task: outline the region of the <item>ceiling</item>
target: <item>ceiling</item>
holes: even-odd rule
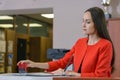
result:
[[[2,10],[0,11],[0,15],[21,15],[35,19],[45,22],[50,23],[48,24],[53,24],[53,19],[50,19],[42,17],[40,14],[44,13],[45,14],[53,13],[53,8],[40,8],[36,9],[24,9],[10,10]]]
[[[42,21],[43,22],[50,23],[48,24],[53,24],[53,19],[51,18],[47,18],[43,17],[39,14],[25,14],[22,16],[24,16],[38,20]]]
[[[4,11],[6,10],[2,11],[1,11],[0,15],[20,15],[30,18],[37,20],[41,22],[43,22],[47,23],[51,25],[53,25],[53,19],[51,18],[46,18],[40,15],[44,13],[45,14],[53,13],[53,9],[51,8],[43,8],[41,9],[29,9],[25,10],[27,9],[22,10],[18,10]],[[12,21],[8,20],[4,21],[1,21],[0,24],[1,24],[4,23],[2,24],[7,23],[12,23]]]

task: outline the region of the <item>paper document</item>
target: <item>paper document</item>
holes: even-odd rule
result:
[[[72,75],[62,75],[49,73],[39,72],[41,73],[12,73],[4,74],[2,75],[11,76],[24,76],[37,77],[48,77],[61,76],[74,76]]]
[[[51,73],[47,73],[42,72],[38,73],[13,73],[3,74],[3,75],[16,76],[26,76],[39,77],[45,77],[58,76],[63,76],[61,75],[56,75]]]

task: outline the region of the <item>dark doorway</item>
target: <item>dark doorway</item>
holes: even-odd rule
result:
[[[27,43],[26,39],[18,39],[17,42],[18,40],[17,45],[17,62],[21,60],[25,60],[26,58],[26,41]]]
[[[26,58],[26,51],[27,53],[26,48],[26,44],[27,40],[25,39],[19,39],[18,37],[17,44],[17,62],[21,60],[25,60]],[[17,70],[18,72],[18,67]]]

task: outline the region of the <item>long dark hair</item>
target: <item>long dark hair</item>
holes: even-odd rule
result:
[[[109,40],[112,44],[113,50],[113,55],[111,63],[112,68],[112,72],[113,72],[114,66],[114,60],[115,56],[114,53],[114,49],[113,44],[107,29],[106,21],[104,13],[102,9],[98,7],[94,7],[90,8],[84,12],[90,12],[92,17],[92,19],[96,28],[98,32],[98,35],[102,38]]]

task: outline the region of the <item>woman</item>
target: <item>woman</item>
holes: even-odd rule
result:
[[[85,77],[110,77],[111,75],[112,66],[114,61],[114,53],[113,55],[114,50],[112,44],[112,42],[109,35],[106,27],[106,23],[104,14],[103,10],[97,7],[93,7],[85,11],[83,18],[82,27],[82,28],[84,32],[87,36],[87,37],[79,39],[75,44],[71,50],[67,53],[66,54],[63,58],[56,61],[52,61],[44,63],[39,63],[28,60],[25,60],[18,62],[18,66],[20,62],[24,62],[28,64],[28,67],[33,67],[46,69],[49,72],[51,72],[55,74],[62,74],[64,71],[64,69],[69,61],[72,55],[75,58],[73,58],[74,70],[72,71],[65,71],[66,76],[67,75],[71,75]]]

